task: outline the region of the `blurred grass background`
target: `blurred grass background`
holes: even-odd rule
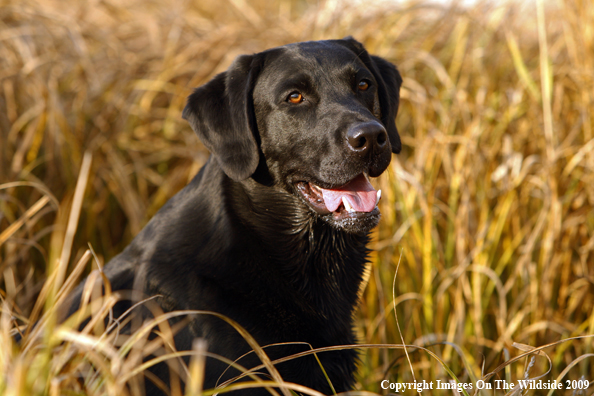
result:
[[[90,266],[89,245],[93,250],[96,268],[122,250],[155,212],[191,179],[209,155],[180,115],[189,92],[226,68],[237,55],[297,41],[355,36],[368,50],[397,64],[405,80],[397,123],[405,147],[376,185],[383,189],[382,221],[373,236],[372,265],[356,323],[360,341],[369,344],[416,344],[428,348],[464,383],[497,370],[493,378],[513,380],[546,374],[543,379],[594,379],[591,338],[556,342],[594,332],[594,3],[586,0],[477,3],[469,6],[387,2],[349,4],[338,1],[154,0],[0,0],[0,295],[3,307],[0,322],[0,393],[20,394],[120,394],[108,375],[92,387],[65,380],[80,363],[80,354],[63,354],[64,361],[51,357],[61,343],[42,341],[35,345],[48,353],[40,361],[34,351],[14,344],[8,334],[29,321],[39,294],[57,267]],[[383,378],[394,381],[450,379],[451,375],[430,353],[409,350],[410,365],[402,349],[374,348],[362,350],[358,388],[386,394],[378,385]],[[86,151],[93,156],[79,210],[74,191]],[[514,357],[552,343],[540,356],[513,361]],[[76,232],[68,228],[70,211],[78,215]]]

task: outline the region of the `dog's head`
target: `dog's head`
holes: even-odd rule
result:
[[[362,45],[351,37],[346,39],[297,43],[237,58],[227,71],[218,75],[190,95],[183,116],[215,157],[223,170],[232,180],[240,181],[255,176],[254,172],[267,172],[273,183],[305,204],[319,216],[337,228],[356,233],[367,232],[379,222],[378,194],[369,182],[369,177],[377,177],[386,169],[393,153],[401,152],[401,143],[395,123],[402,80],[395,66],[381,58],[369,55]]]

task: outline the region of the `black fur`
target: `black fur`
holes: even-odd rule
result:
[[[193,180],[163,207],[125,250],[107,265],[105,271],[114,289],[135,289],[147,296],[160,295],[159,304],[164,311],[191,309],[218,312],[238,322],[262,345],[291,342],[308,343],[314,348],[355,343],[352,323],[367,256],[368,231],[380,220],[378,211],[339,218],[315,211],[296,187],[301,182],[309,182],[325,188],[342,186],[363,172],[378,177],[388,166],[392,152],[400,152],[401,144],[394,121],[397,111],[401,79],[395,67],[383,59],[368,54],[360,43],[349,38],[342,40],[298,43],[239,58],[225,71],[191,94],[183,115],[213,155]],[[250,350],[249,346],[231,326],[215,316],[197,315],[176,335],[177,350],[189,350],[195,337],[205,337],[209,351],[233,360]],[[277,368],[285,380],[307,386],[327,394],[333,392],[314,357],[310,356],[279,364]],[[337,393],[352,389],[357,355],[353,350],[319,353],[320,359]],[[389,141],[382,147],[364,155],[354,153],[345,142],[347,130],[371,123],[386,131]],[[209,357],[207,362],[205,389],[239,374],[231,368],[219,379],[227,365]],[[272,360],[310,349],[301,345],[265,348]],[[238,362],[245,367],[255,367],[261,363],[253,353]],[[298,104],[288,103],[287,96],[297,90],[306,100]],[[269,394],[265,389],[253,389],[239,392],[243,395]],[[371,83],[367,90],[359,91],[356,86],[362,78]],[[167,379],[167,366],[155,368],[157,376]],[[82,285],[75,296],[73,307],[78,305]],[[148,394],[158,394],[157,390],[147,383]]]

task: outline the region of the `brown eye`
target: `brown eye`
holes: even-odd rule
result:
[[[358,85],[358,89],[361,91],[366,91],[369,87],[369,82],[365,80],[361,80]]]
[[[301,93],[297,92],[294,92],[290,94],[287,99],[290,103],[297,104],[301,103],[304,99]]]

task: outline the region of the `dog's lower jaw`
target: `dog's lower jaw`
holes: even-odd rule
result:
[[[348,182],[338,186],[320,187],[314,182],[300,181],[289,184],[289,193],[293,195],[313,212],[315,216],[320,218],[334,228],[353,234],[366,234],[379,223],[380,215],[378,205],[381,195],[381,190],[375,190],[370,183],[368,175],[364,172],[352,178]]]
[[[358,212],[342,214],[339,216],[334,212],[319,217],[331,226],[335,228],[352,234],[365,235],[378,225],[381,217],[378,207],[376,207],[373,211],[368,213],[362,212]],[[341,211],[345,209],[342,207]]]
[[[348,211],[342,204],[335,212],[322,213],[311,206],[306,200],[299,196],[300,197],[294,197],[311,212],[311,216],[320,219],[331,227],[339,231],[343,231],[347,233],[363,236],[367,235],[370,231],[378,225],[381,217],[380,211],[377,206],[370,212],[364,212]]]

